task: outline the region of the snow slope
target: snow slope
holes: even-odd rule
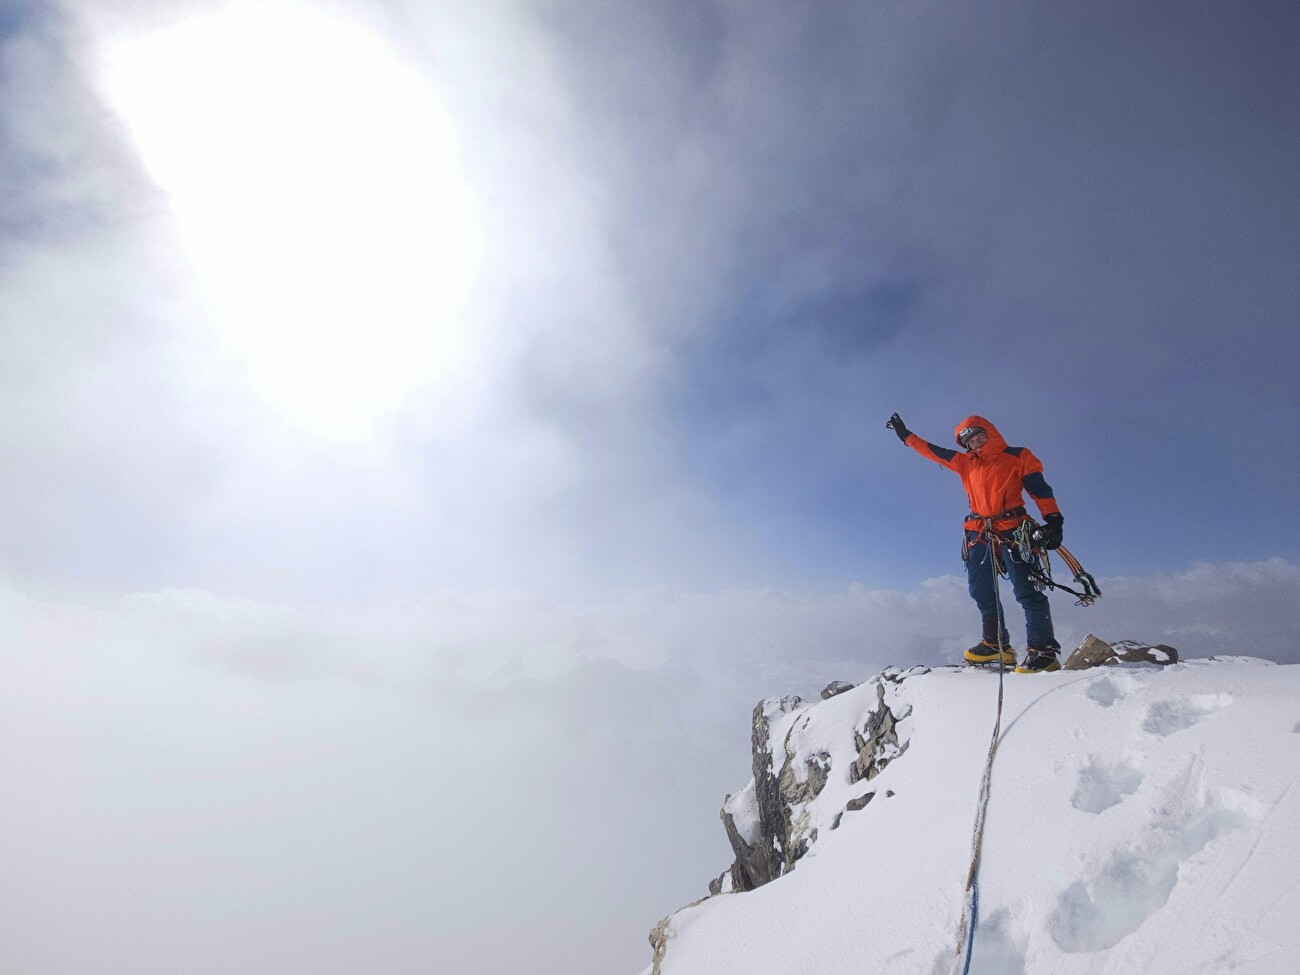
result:
[[[1006,676],[1002,740],[996,757],[979,880],[980,907],[971,972],[980,975],[1106,973],[1282,975],[1300,970],[1300,669],[1236,656],[1180,664]],[[963,958],[955,951],[980,783],[994,721],[998,674],[955,668],[887,674],[829,700],[806,704],[773,720],[771,739],[800,768],[830,764],[822,792],[798,812],[802,830],[817,837],[792,871],[753,891],[717,894],[678,912],[661,924],[658,957],[644,975],[815,975],[962,972]],[[853,738],[884,702],[894,714],[902,750],[874,779],[851,784],[848,769],[858,754]],[[875,795],[859,812],[844,808],[867,793]],[[745,806],[742,789],[727,806]]]

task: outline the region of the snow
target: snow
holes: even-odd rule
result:
[[[760,835],[760,826],[755,784],[753,780],[737,794],[728,796],[723,806],[724,811],[733,817],[733,821],[737,832],[745,842],[751,845],[756,843]]]
[[[1127,666],[1006,678],[1002,740],[996,757],[979,880],[980,907],[971,972],[985,975],[1230,972],[1236,975],[1282,975],[1300,971],[1300,670],[1244,657],[1226,657],[1167,666]],[[754,891],[718,894],[680,911],[668,920],[666,949],[655,975],[910,973],[945,975],[962,970],[957,941],[979,787],[995,718],[997,673],[943,668],[871,681],[826,701],[773,709],[771,742],[778,753],[784,738],[798,768],[829,755],[830,781],[801,813],[801,836],[817,829],[817,839],[793,871]],[[879,706],[880,693],[898,721],[899,753],[875,778],[850,785],[855,733]],[[871,792],[875,797],[860,811],[844,811],[848,802]],[[752,801],[752,785],[733,802],[737,809]]]

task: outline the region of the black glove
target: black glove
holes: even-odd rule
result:
[[[894,430],[900,441],[905,442],[910,433],[904,424],[903,420],[897,412],[893,412],[886,426]]]
[[[1054,513],[1045,516],[1045,524],[1036,531],[1037,539],[1045,550],[1055,550],[1061,546],[1063,538],[1063,528],[1064,518],[1060,513]]]

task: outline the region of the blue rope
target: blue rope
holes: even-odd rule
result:
[[[963,970],[963,975],[969,975],[973,954],[973,943],[975,935],[975,931],[978,921],[979,890],[978,883],[978,871],[972,881],[971,919],[966,949],[966,958]]]

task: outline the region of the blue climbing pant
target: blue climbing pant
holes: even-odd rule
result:
[[[996,550],[1010,577],[1015,598],[1024,611],[1026,620],[1027,646],[1038,649],[1057,649],[1048,597],[1034,587],[1026,564],[1018,559],[1012,545],[997,545]],[[966,563],[969,592],[979,607],[983,621],[985,637],[997,633],[997,621],[1000,614],[1004,630],[1007,620],[1004,608],[999,614],[993,560],[987,538],[979,533],[966,531]]]

